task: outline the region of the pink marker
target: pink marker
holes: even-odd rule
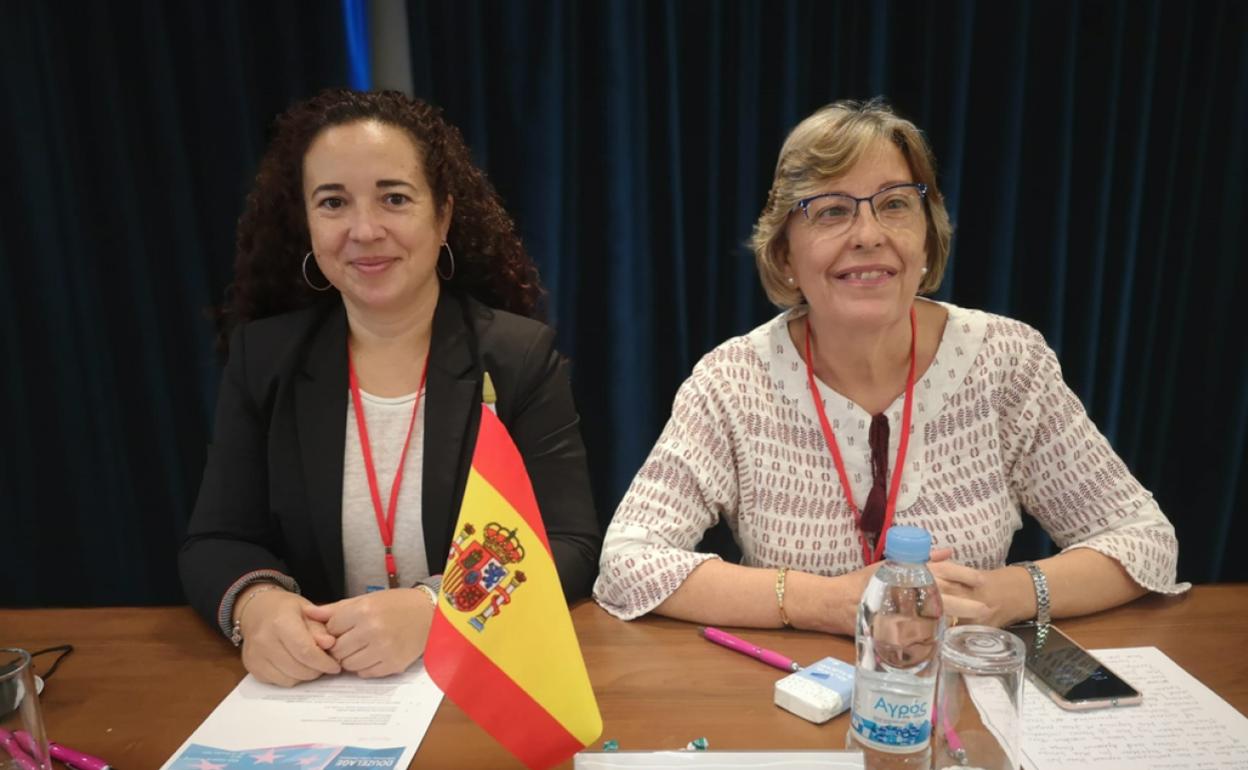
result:
[[[103,760],[98,758],[53,742],[49,742],[49,752],[52,758],[71,766],[77,770],[110,770],[110,766]],[[31,735],[24,731],[16,731],[15,736],[18,741],[31,755],[36,753],[34,741]]]
[[[0,745],[23,770],[40,770],[35,761],[23,751],[14,735],[8,731],[0,728]]]
[[[800,670],[801,666],[791,659],[779,653],[759,647],[731,634],[713,627],[703,627],[700,632],[709,641],[756,659],[766,664],[791,673]]]

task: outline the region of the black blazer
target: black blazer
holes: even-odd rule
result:
[[[341,510],[348,388],[346,315],[341,300],[328,300],[318,306],[244,324],[234,331],[219,394],[214,432],[201,487],[179,558],[182,580],[190,603],[215,626],[222,596],[239,577],[254,570],[273,569],[296,578],[303,594],[318,604],[345,597]],[[443,572],[466,481],[479,424],[483,371],[489,372],[497,393],[496,411],[523,456],[540,509],[567,600],[588,596],[596,572],[601,535],[592,501],[585,455],[565,360],[554,348],[554,331],[537,321],[490,308],[444,289],[434,314],[426,392],[422,510],[426,555],[432,575]]]

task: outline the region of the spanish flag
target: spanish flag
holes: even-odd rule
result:
[[[564,761],[600,737],[601,719],[555,567],[550,546],[522,458],[506,430],[490,407],[483,403],[479,435],[426,649],[425,665],[433,680],[455,704],[529,768],[545,769]]]

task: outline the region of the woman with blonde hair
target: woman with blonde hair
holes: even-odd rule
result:
[[[857,604],[893,525],[917,525],[931,533],[935,547],[932,566],[951,616],[993,624],[1087,613],[1122,603],[1149,591],[1178,594],[1188,586],[1175,583],[1177,544],[1171,524],[1101,435],[1064,381],[1055,355],[1038,332],[1019,321],[924,298],[938,288],[949,256],[952,228],[937,181],[933,154],[919,129],[878,100],[829,104],[801,122],[785,141],[752,242],[763,287],[783,313],[746,335],[729,340],[702,358],[676,396],[670,421],[618,508],[606,535],[594,597],[611,613],[626,620],[651,611],[696,622],[759,627],[786,625],[852,635]],[[1006,565],[1006,555],[1024,510],[1037,519],[1063,551],[1036,563]],[[704,532],[723,519],[744,555],[739,565],[694,550]]]

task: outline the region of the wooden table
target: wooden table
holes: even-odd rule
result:
[[[156,770],[238,682],[244,672],[234,647],[185,607],[164,608],[0,610],[0,645],[33,649],[71,642],[77,649],[53,677],[43,697],[45,720],[52,739],[104,757],[122,770]],[[692,624],[649,617],[628,623],[616,621],[591,602],[583,602],[572,613],[604,721],[603,740],[615,738],[623,749],[672,749],[706,736],[712,749],[842,748],[848,724],[847,714],[817,727],[772,706],[773,686],[780,672],[702,640]],[[1088,648],[1155,645],[1244,714],[1248,706],[1248,585],[1199,586],[1182,598],[1150,596],[1123,607],[1083,619],[1061,621],[1060,627]],[[520,766],[447,700],[443,702],[412,768],[508,768]],[[805,632],[750,630],[742,635],[806,663],[828,655],[853,661],[853,640]]]

